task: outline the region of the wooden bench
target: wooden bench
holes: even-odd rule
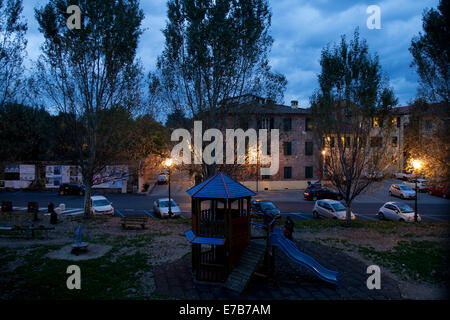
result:
[[[36,226],[25,226],[15,225],[17,226],[12,226],[0,227],[0,231],[11,231],[9,232],[24,234],[31,235],[31,238],[35,239],[35,232],[38,231],[45,231],[46,233],[47,239],[48,237],[48,231],[55,230],[55,227],[48,227],[43,225],[35,227]]]
[[[121,220],[122,228],[125,229],[129,226],[133,226],[133,227],[137,226],[141,226],[143,228],[141,229],[146,229],[146,225],[148,221],[148,217],[122,217]]]

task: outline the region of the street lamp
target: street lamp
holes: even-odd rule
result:
[[[417,176],[415,179],[415,193],[416,191],[415,198],[415,211],[414,218],[415,222],[418,222],[418,212],[417,199],[418,195],[417,180]],[[419,160],[413,160],[412,164],[415,171],[420,169],[422,165],[421,161]]]
[[[169,158],[165,160],[165,163],[164,163],[168,170],[168,185],[169,201],[169,205],[168,214],[170,218],[172,216],[171,199],[171,174],[170,169],[173,164],[173,162],[171,158]]]
[[[326,179],[325,178],[325,160],[326,150],[324,150],[326,149],[322,150],[321,155],[322,153],[322,180]]]

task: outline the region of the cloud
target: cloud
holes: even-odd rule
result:
[[[438,0],[411,1],[407,0],[387,0],[374,2],[347,0],[340,1],[328,0],[272,0],[272,26],[271,33],[274,39],[270,60],[274,70],[286,75],[288,82],[288,87],[284,97],[287,104],[291,100],[298,100],[301,107],[309,106],[309,98],[317,86],[317,76],[320,72],[319,58],[322,48],[328,44],[339,41],[341,35],[345,34],[351,37],[354,29],[359,26],[361,36],[367,40],[371,52],[378,54],[384,71],[389,77],[402,106],[416,95],[417,77],[409,65],[412,59],[408,49],[412,37],[418,34],[422,27],[422,14],[424,9],[438,6]],[[145,14],[143,25],[145,29],[138,48],[138,56],[143,63],[146,73],[154,68],[157,57],[163,49],[164,39],[161,31],[165,26],[167,8],[165,0],[141,0],[141,6]],[[28,55],[27,66],[39,56],[39,48],[43,40],[34,17],[34,8],[46,4],[47,0],[24,0],[24,14],[29,24],[28,39]],[[381,7],[381,30],[368,30],[365,22],[369,16],[366,12],[367,6],[376,4]]]
[[[286,75],[289,82],[285,98],[285,102],[292,100],[307,101],[317,86],[317,76],[320,72],[319,62],[321,49],[328,44],[339,41],[341,35],[345,34],[351,38],[354,28],[359,27],[361,36],[367,40],[371,53],[378,53],[383,70],[389,77],[395,92],[399,99],[399,104],[404,105],[416,95],[417,77],[410,67],[412,58],[408,50],[412,37],[418,34],[422,27],[422,12],[427,7],[437,7],[438,0],[414,2],[403,0],[396,1],[390,0],[377,3],[362,1],[328,1],[324,0],[314,1],[279,0],[271,2],[273,15],[272,20],[272,35],[275,40],[271,55],[271,62],[275,70]],[[369,16],[366,12],[367,7],[374,4],[379,5],[381,10],[381,30],[369,30],[366,25],[366,21]],[[315,77],[310,76],[315,73]]]

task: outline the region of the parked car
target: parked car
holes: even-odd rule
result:
[[[378,171],[364,171],[362,177],[368,179],[372,180],[379,181],[383,180],[384,176],[383,173],[382,173]]]
[[[69,195],[67,194],[75,195],[79,195],[84,196],[85,192],[85,188],[84,185],[76,183],[64,183],[60,185],[59,190],[59,194],[62,195]]]
[[[440,186],[435,184],[431,184],[429,188],[428,192],[430,195],[434,195],[439,196],[445,198],[450,198],[450,189],[443,186]]]
[[[410,187],[414,190],[415,190],[416,184],[416,180],[417,182],[417,188],[419,192],[424,192],[428,191],[429,185],[429,184],[428,180],[424,179],[412,179],[410,180],[404,183],[404,184]]]
[[[168,218],[169,216],[169,198],[162,198],[155,201],[154,202],[153,209],[155,214],[160,218]],[[180,216],[181,211],[176,203],[172,198],[170,201],[172,215],[173,213],[172,217]]]
[[[392,184],[389,189],[389,195],[392,196],[396,196],[401,198],[402,199],[414,199],[416,195],[416,193],[412,188],[407,185],[403,184]]]
[[[329,218],[344,220],[346,219],[346,212],[347,208],[340,202],[335,200],[326,199],[324,200],[317,200],[313,209],[313,217],[316,218],[322,217]],[[355,215],[351,211],[351,220],[355,220]]]
[[[329,199],[333,199],[340,200],[343,198],[341,194],[330,190],[326,188],[306,188],[304,192],[304,199],[309,200]]]
[[[160,184],[166,184],[168,180],[167,181],[167,176],[163,173],[162,173],[158,175],[157,179],[157,183]]]
[[[413,209],[407,205],[400,202],[386,202],[379,210],[378,215],[379,219],[384,220],[384,219],[388,220],[399,221],[410,221],[408,222],[414,221],[414,214],[415,214]],[[418,221],[421,221],[421,217],[418,214]]]
[[[273,202],[269,201],[255,200],[256,201],[252,201],[252,209],[256,211],[257,212],[275,215],[278,214],[280,214],[280,211]]]
[[[114,214],[114,209],[111,202],[103,196],[97,196],[99,195],[95,196],[91,196],[91,213],[95,215],[109,215],[113,216]]]
[[[412,172],[404,170],[402,172],[394,173],[393,176],[398,179],[405,180],[407,180],[413,178],[413,176]]]

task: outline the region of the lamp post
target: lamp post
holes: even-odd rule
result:
[[[324,180],[325,174],[325,160],[326,150],[324,150],[326,149],[322,150],[321,155],[322,153],[322,180]]]
[[[171,217],[173,213],[172,214],[171,201],[171,173],[170,169],[173,164],[173,163],[172,159],[168,158],[165,162],[165,166],[167,167],[168,171],[168,184],[169,202],[169,206],[168,213],[169,217]]]
[[[417,176],[415,179],[415,193],[416,191],[415,198],[415,206],[414,221],[417,222],[418,222],[418,210],[417,199],[418,195],[417,180]],[[413,163],[413,167],[415,171],[418,170],[420,170],[421,166],[422,165],[420,160],[414,160]]]

